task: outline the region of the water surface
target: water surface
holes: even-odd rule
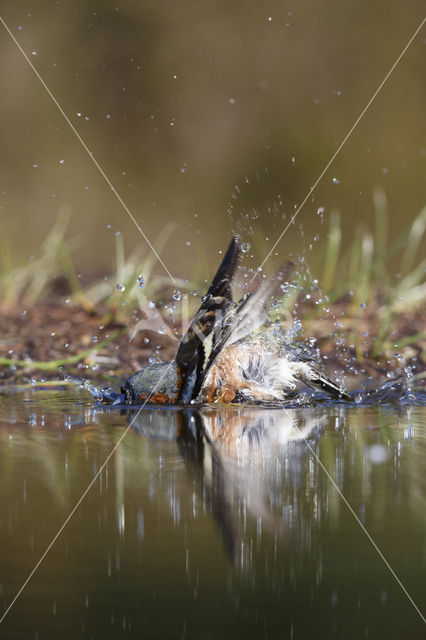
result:
[[[133,425],[0,627],[4,638],[23,638],[424,638],[423,622],[320,465],[317,456],[420,609],[425,613],[425,498],[426,408],[420,405],[342,406],[295,409],[233,408],[207,408],[202,410],[144,409],[140,412],[97,409],[82,390],[3,392],[0,397],[0,583],[1,605],[5,610],[131,421]]]

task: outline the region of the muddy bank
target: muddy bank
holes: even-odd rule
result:
[[[31,381],[61,380],[66,373],[75,374],[99,380],[119,381],[147,363],[150,358],[166,361],[172,358],[177,348],[180,326],[171,322],[164,333],[136,328],[143,315],[134,313],[129,321],[105,316],[101,308],[91,313],[72,303],[62,302],[38,305],[31,308],[18,306],[0,309],[0,384],[5,385]],[[326,372],[333,375],[346,373],[349,388],[357,388],[369,379],[380,383],[391,372],[397,375],[409,364],[417,375],[426,370],[426,339],[424,335],[423,314],[418,311],[400,315],[395,319],[392,329],[392,344],[383,342],[379,353],[375,352],[376,346],[375,337],[380,331],[380,324],[373,308],[355,316],[350,313],[349,302],[342,301],[331,308],[329,318],[309,318],[312,307],[305,305],[299,314],[303,324],[303,338],[315,338]]]

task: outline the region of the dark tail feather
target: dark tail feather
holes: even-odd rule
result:
[[[240,250],[240,243],[238,237],[233,237],[227,251],[207,292],[207,296],[221,296],[232,302],[232,297],[231,284],[238,261]]]
[[[239,239],[234,236],[205,297],[199,309],[182,339],[176,357],[176,362],[179,368],[182,382],[178,401],[186,403],[197,395],[201,380],[200,376],[204,369],[207,359],[204,347],[204,343],[215,327],[219,317],[224,317],[226,312],[232,303],[232,296],[231,285],[237,264],[240,250]]]

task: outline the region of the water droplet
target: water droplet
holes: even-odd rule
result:
[[[120,236],[120,231],[116,231],[115,234],[116,237]]]
[[[65,160],[64,162],[64,159],[60,159],[62,160],[59,160],[59,164],[64,164]]]
[[[243,242],[241,246],[241,250],[243,253],[247,253],[250,249],[251,246],[250,243],[247,242]]]
[[[35,50],[33,50],[32,53],[33,56],[37,56],[38,54],[39,53]]]
[[[362,302],[360,305],[361,308],[364,309],[365,309],[367,305],[366,304],[365,302]]]
[[[339,179],[334,177],[332,180],[333,184],[340,184],[340,180]]]
[[[177,301],[181,300],[182,294],[180,290],[176,289],[173,293],[173,299]]]
[[[138,275],[137,278],[137,284],[138,288],[143,288],[144,284],[144,279],[143,275]]]
[[[121,293],[125,291],[125,285],[121,283],[119,283],[116,285],[116,289],[120,292],[121,292]]]

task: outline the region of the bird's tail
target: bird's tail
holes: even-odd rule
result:
[[[324,374],[305,364],[300,367],[297,376],[300,380],[308,386],[315,389],[320,389],[324,391],[332,397],[336,399],[343,399],[348,401],[352,401],[352,397],[343,389],[339,385]]]

